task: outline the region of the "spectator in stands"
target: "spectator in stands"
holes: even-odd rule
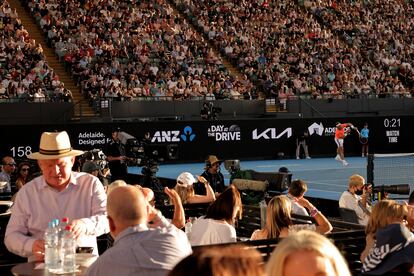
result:
[[[365,179],[361,176],[357,174],[353,174],[349,179],[348,190],[343,192],[339,200],[339,207],[354,210],[358,218],[359,223],[363,225],[367,225],[370,214],[371,213],[370,196],[372,189],[370,185],[366,186],[365,183]],[[356,193],[362,193],[361,196]]]
[[[86,275],[154,275],[164,275],[170,270],[182,259],[193,252],[185,234],[170,223],[153,207],[149,204],[140,190],[132,186],[116,187],[108,197],[108,205],[107,209],[111,235],[115,238],[114,246],[106,251],[95,263],[90,266],[86,273]],[[156,228],[148,228],[147,223],[152,221],[160,226]]]
[[[296,214],[306,216],[310,215],[309,214],[306,209],[301,205],[297,202],[303,197],[307,190],[307,185],[305,181],[298,179],[292,181],[289,187],[287,196],[291,203],[292,209],[292,214]]]
[[[252,276],[264,276],[263,260],[259,252],[255,249],[246,247],[241,245],[232,245],[230,246],[220,246],[200,248],[192,254],[184,259],[175,266],[168,276],[179,276],[194,275],[213,276],[217,275]]]
[[[72,172],[75,156],[82,155],[82,151],[72,149],[68,133],[64,132],[44,132],[40,139],[39,152],[31,153],[28,158],[37,160],[42,174],[25,185],[17,194],[12,210],[12,214],[6,230],[5,239],[5,244],[9,251],[24,257],[28,257],[29,261],[40,261],[44,258],[45,244],[43,237],[48,224],[52,219],[57,218],[69,217],[71,229],[79,245],[94,247],[94,253],[98,253],[97,249],[96,236],[102,235],[108,231],[108,222],[106,216],[106,196],[102,185],[98,179],[88,174]]]
[[[17,172],[16,183],[15,183],[17,190],[20,190],[25,184],[31,180],[30,163],[26,162],[23,162],[18,165]]]
[[[205,166],[204,171],[201,176],[205,178],[208,182],[212,188],[216,195],[223,192],[225,190],[224,177],[220,170],[221,161],[214,155],[210,155],[205,162]],[[197,183],[197,185],[195,189],[196,194],[205,195],[207,194],[205,186],[201,183]]]
[[[390,224],[403,223],[408,214],[408,210],[407,206],[399,204],[393,200],[389,200],[385,199],[377,202],[373,208],[365,231],[366,235],[366,246],[364,250],[361,255],[361,261],[363,262],[366,257],[374,245],[375,241],[375,235],[378,230],[383,228]]]
[[[16,163],[13,157],[8,156],[4,156],[1,161],[2,163],[0,175],[0,182],[6,182],[5,186],[1,188],[0,189],[0,193],[11,193],[11,176],[14,172],[16,168]]]
[[[195,194],[194,189],[194,183],[197,183],[197,181],[191,173],[187,172],[183,172],[177,177],[177,181],[176,185],[174,189],[180,197],[183,204],[202,203],[207,203],[211,202],[215,200],[215,195],[213,190],[205,178],[201,176],[198,176],[198,181],[204,184],[206,191],[206,195],[199,195]]]
[[[375,235],[376,241],[373,246],[368,255],[364,260],[362,268],[362,275],[411,275],[414,270],[414,235],[404,224],[398,223],[394,223],[388,225],[383,228],[378,229]]]
[[[317,225],[311,224],[294,224],[291,217],[292,210],[290,200],[284,195],[274,197],[269,201],[266,212],[266,223],[264,228],[256,230],[252,233],[251,240],[265,239],[269,239],[282,237],[286,237],[294,233],[304,229],[316,231],[321,234],[326,234],[332,231],[332,226],[325,216],[318,210],[307,200],[303,197],[297,201],[301,205],[309,210],[310,214],[316,221]]]
[[[345,259],[333,243],[325,237],[312,231],[302,230],[282,240],[277,246],[266,265],[266,271],[267,275],[277,276],[290,275],[319,275],[342,276],[351,276],[348,266]]]
[[[234,185],[230,185],[224,192],[220,194],[214,202],[208,207],[206,216],[197,219],[192,226],[192,230],[189,235],[189,239],[192,245],[201,245],[236,242],[236,232],[234,226],[235,221],[237,218],[241,219],[242,209],[242,204],[240,194],[236,187]]]

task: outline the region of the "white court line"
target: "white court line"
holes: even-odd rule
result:
[[[344,166],[338,162],[338,168],[330,166],[328,167],[320,167],[318,166],[316,170],[315,168],[303,169],[302,168],[296,173],[299,173],[303,171],[312,171],[316,172],[320,171],[346,169],[360,169],[364,167],[356,166],[351,166],[351,164],[347,166]],[[281,166],[272,166],[268,165],[270,166],[255,166],[258,168],[275,168],[277,169]],[[290,171],[295,172],[289,167],[296,167],[292,165],[285,165],[285,167],[288,167]]]
[[[320,185],[327,186],[340,187],[344,188],[348,188],[348,183],[340,184],[327,183],[319,182],[310,181],[306,181],[307,185],[308,183],[308,187],[310,190],[309,185],[309,184]]]
[[[314,191],[326,193],[331,193],[335,194],[342,193],[342,192],[335,191],[331,191],[316,189],[309,188],[308,191],[309,193],[309,191],[316,192]],[[305,196],[306,198],[306,195]]]

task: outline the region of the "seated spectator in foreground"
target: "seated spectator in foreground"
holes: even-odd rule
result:
[[[303,198],[299,199],[298,203],[310,210],[310,214],[316,221],[318,225],[310,224],[293,224],[291,216],[291,204],[288,198],[283,195],[272,197],[268,204],[266,214],[266,223],[264,229],[255,230],[252,234],[251,240],[270,239],[286,237],[303,229],[316,231],[321,234],[326,234],[332,231],[332,226],[325,216],[319,211],[307,200]]]
[[[412,232],[414,228],[414,192],[413,190],[410,194],[407,206],[407,213],[408,211],[407,220],[407,226]]]
[[[357,174],[353,174],[349,179],[348,190],[343,192],[339,200],[339,207],[354,210],[358,218],[359,223],[363,225],[367,225],[369,217],[371,212],[371,208],[369,200],[371,189],[370,185],[369,187],[365,186],[365,179],[361,176]],[[362,192],[361,196],[357,195],[358,192]]]
[[[108,197],[107,208],[110,231],[115,240],[113,247],[109,249],[92,264],[87,271],[85,275],[165,275],[169,271],[182,259],[193,252],[184,232],[178,229],[170,223],[153,207],[149,204],[140,190],[132,186],[124,186],[113,189]],[[155,228],[149,228],[147,224],[151,221],[159,223],[159,227]]]
[[[309,214],[305,208],[298,203],[299,200],[303,197],[307,190],[307,184],[302,180],[298,179],[292,181],[289,187],[287,196],[289,199],[291,203],[292,209],[292,214],[296,214],[306,216],[310,215]]]
[[[179,229],[183,228],[185,224],[185,215],[184,210],[179,194],[174,190],[167,187],[164,187],[164,191],[168,196],[174,208],[173,219],[172,217],[171,223],[177,227]],[[133,185],[142,191],[146,200],[151,206],[155,207],[155,195],[153,191],[149,188],[140,186],[141,185]],[[157,227],[157,225],[151,225],[151,227]]]
[[[192,245],[203,245],[225,243],[236,242],[236,232],[234,225],[236,218],[241,218],[242,212],[242,204],[240,194],[236,187],[234,185],[230,185],[224,192],[220,194],[214,202],[208,207],[206,216],[201,217],[196,220],[192,226],[192,230],[189,235],[189,239]]]
[[[198,181],[204,184],[207,194],[205,195],[201,195],[195,194],[194,189],[194,183],[197,183],[197,181],[191,173],[187,172],[182,172],[177,178],[177,183],[174,189],[179,195],[183,204],[204,203],[208,203],[215,200],[215,195],[213,190],[206,179],[201,176],[198,177]]]
[[[408,210],[407,206],[399,204],[393,200],[382,200],[377,202],[373,208],[365,231],[366,235],[366,246],[364,250],[361,255],[361,261],[363,262],[365,258],[368,254],[371,249],[374,245],[375,241],[375,234],[378,230],[383,228],[391,224],[399,223],[403,223],[404,219],[408,215]]]
[[[110,184],[107,188],[106,192],[107,194],[108,197],[110,194],[115,188],[123,186],[127,186],[128,185],[125,181],[121,180],[117,180],[110,183]]]
[[[230,246],[218,246],[214,247],[200,248],[195,252],[178,263],[168,275],[169,276],[180,276],[195,275],[212,276],[221,275],[244,276],[260,276],[264,275],[264,269],[262,264],[263,260],[259,252],[255,249],[239,245],[232,245]]]
[[[30,168],[31,166],[29,162],[23,162],[19,164],[17,170],[17,177],[15,185],[16,185],[17,190],[19,190],[28,182],[32,179],[31,173],[30,172]]]
[[[53,219],[66,217],[70,218],[69,224],[78,246],[94,247],[94,254],[98,254],[97,242],[96,237],[108,232],[109,227],[106,212],[106,196],[101,183],[97,178],[85,173],[72,172],[72,168],[75,161],[75,157],[81,155],[83,151],[72,149],[68,134],[63,130],[62,132],[43,132],[40,139],[39,152],[35,152],[28,155],[29,159],[37,160],[42,175],[35,178],[20,189],[15,198],[11,216],[7,226],[4,242],[10,252],[28,258],[29,262],[44,260],[45,245],[44,234],[48,224]]]
[[[174,208],[173,219],[172,217],[171,223],[179,229],[183,228],[185,224],[185,216],[184,209],[181,202],[180,198],[176,191],[175,191],[165,186],[164,191],[168,196]],[[155,195],[153,191],[147,187],[143,187],[139,185],[132,185],[139,189],[143,194],[146,202],[153,207],[155,207]],[[109,186],[107,193],[108,196],[116,187],[124,186],[128,186],[128,184],[122,180],[117,180],[112,183]],[[107,248],[112,247],[114,240],[110,233],[108,233],[107,238]],[[151,221],[147,227],[154,228],[160,226]]]
[[[414,272],[414,235],[404,224],[394,223],[378,230],[375,235],[376,241],[373,247],[369,252],[368,256],[364,260],[362,270],[361,269],[362,275],[413,275],[410,273]]]
[[[351,276],[348,266],[344,258],[334,244],[325,237],[312,231],[303,230],[284,239],[278,244],[266,266],[266,271],[267,275],[277,276],[292,275],[313,275],[346,276]]]
[[[1,159],[1,162],[0,182],[5,182],[7,183],[5,187],[0,189],[0,193],[10,193],[12,192],[11,185],[11,175],[15,172],[17,164],[13,158],[9,156],[6,156]]]

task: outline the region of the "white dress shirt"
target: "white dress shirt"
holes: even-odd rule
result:
[[[43,239],[45,230],[52,219],[61,219],[64,217],[69,217],[69,222],[76,219],[81,219],[86,225],[86,235],[80,236],[77,241],[78,246],[94,246],[94,254],[98,254],[96,237],[109,231],[108,221],[106,217],[106,196],[103,186],[97,178],[89,174],[83,173],[72,172],[70,182],[66,188],[60,192],[54,189],[45,182],[43,176],[39,176],[23,186],[17,194],[12,210],[12,214],[5,233],[5,244],[9,251],[21,256],[29,258],[29,261],[33,261],[32,248],[33,242],[38,239]]]

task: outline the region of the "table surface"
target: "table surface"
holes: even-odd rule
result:
[[[49,275],[74,275],[79,276],[84,275],[87,269],[87,267],[80,266],[78,272],[61,274],[57,274],[51,273],[44,269],[35,269],[35,267],[40,263],[33,262],[29,262],[31,263],[22,263],[15,266],[11,269],[12,274],[16,276],[19,275],[19,276],[24,275],[44,276]]]

